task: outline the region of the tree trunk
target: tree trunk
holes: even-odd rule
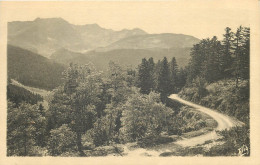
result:
[[[85,153],[83,151],[83,147],[81,141],[81,133],[79,132],[77,132],[77,143],[78,151],[80,152],[80,156],[85,156]]]
[[[28,155],[27,154],[27,136],[25,131],[25,139],[24,143],[25,141],[24,146],[24,156]]]

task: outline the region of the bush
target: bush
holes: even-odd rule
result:
[[[63,155],[61,154],[69,155],[75,153],[76,149],[77,149],[76,144],[76,134],[73,132],[71,130],[66,124],[63,124],[62,126],[56,129],[52,129],[50,132],[50,138],[48,144],[48,150],[50,154],[50,155],[54,156]]]
[[[139,146],[143,148],[144,147],[150,147],[161,144],[169,143],[174,141],[177,140],[170,137],[166,137],[162,136],[152,137],[152,136],[150,137],[146,137],[138,140],[137,143]]]
[[[153,92],[152,91],[149,95],[135,94],[130,97],[127,101],[125,105],[122,106],[122,116],[121,120],[122,122],[122,126],[120,130],[121,135],[123,135],[122,139],[126,142],[136,141],[138,139],[146,138],[150,138],[159,136],[162,131],[166,129],[168,125],[167,118],[173,114],[173,110],[167,107],[160,102],[160,95]]]

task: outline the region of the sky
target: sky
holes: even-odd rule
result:
[[[96,23],[105,28],[116,30],[140,28],[149,33],[180,33],[194,36],[200,39],[214,36],[215,34],[218,38],[222,38],[225,27],[229,26],[234,30],[240,25],[249,26],[250,22],[250,12],[252,12],[252,8],[255,3],[249,3],[254,0],[248,0],[244,1],[240,0],[187,0],[177,0],[170,2],[163,1],[143,2],[134,1],[130,2],[81,2],[10,2],[0,2],[1,8],[0,15],[4,16],[7,21],[32,21],[38,17],[43,18],[61,17],[71,23],[79,25]]]

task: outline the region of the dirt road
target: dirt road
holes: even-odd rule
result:
[[[199,144],[203,144],[206,141],[211,140],[215,140],[219,138],[221,138],[216,134],[215,130],[223,130],[231,128],[235,126],[239,126],[243,124],[244,123],[238,122],[240,121],[235,120],[230,117],[220,113],[213,110],[188,101],[181,99],[177,94],[173,94],[168,97],[174,100],[178,101],[183,104],[187,105],[194,108],[199,111],[208,115],[212,117],[218,124],[217,128],[213,131],[203,135],[188,139],[184,139],[176,142],[175,144],[178,144],[184,147],[193,146],[195,146]]]

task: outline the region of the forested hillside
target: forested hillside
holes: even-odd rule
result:
[[[7,50],[7,56],[8,74],[8,78],[10,79],[14,79],[22,83],[22,84],[34,87],[50,90],[58,86],[62,83],[62,72],[63,72],[65,68],[63,65],[53,62],[46,58],[40,55],[36,54],[24,49],[10,45],[8,45]]]
[[[178,48],[162,49],[158,48],[152,49],[118,49],[105,52],[100,52],[92,51],[85,54],[78,53],[74,52],[64,49],[62,49],[52,54],[50,58],[56,62],[69,66],[70,63],[85,64],[90,62],[93,63],[98,70],[107,70],[108,66],[108,61],[114,61],[121,64],[124,67],[130,67],[134,68],[138,66],[142,58],[147,58],[147,59],[151,57],[155,60],[160,60],[164,57],[170,58],[175,57],[177,61],[178,59],[178,64],[182,67],[187,66],[190,58],[190,47],[186,47],[188,48]]]
[[[249,123],[250,125],[249,110],[249,101],[250,91],[249,87],[250,83],[249,79],[250,77],[249,73],[250,49],[250,28],[240,26],[233,32],[228,26],[225,30],[222,41],[219,41],[215,36],[211,39],[204,39],[198,44],[194,45],[191,54],[191,60],[189,65],[186,70],[187,72],[187,82],[185,86],[179,94],[183,98],[214,109],[230,116],[232,116],[244,123],[242,128],[238,127],[228,131],[219,132],[226,141],[222,146],[218,146],[213,148],[211,153],[222,152],[224,156],[228,154],[230,155],[235,154],[240,147],[244,145],[250,148]]]
[[[40,95],[31,93],[31,92],[23,88],[10,84],[7,87],[7,97],[10,101],[14,102],[17,107],[20,103],[25,102],[32,104],[37,104],[37,102],[42,101],[43,101],[43,99]]]
[[[204,39],[198,44],[194,45],[191,54],[192,57],[189,65],[187,69],[187,83],[180,94],[187,99],[223,111],[228,114],[234,116],[244,122],[249,123],[249,72],[250,38],[250,29],[245,27],[240,26],[236,32],[232,32],[230,28],[226,28],[223,41],[219,41],[215,36],[211,39]]]

